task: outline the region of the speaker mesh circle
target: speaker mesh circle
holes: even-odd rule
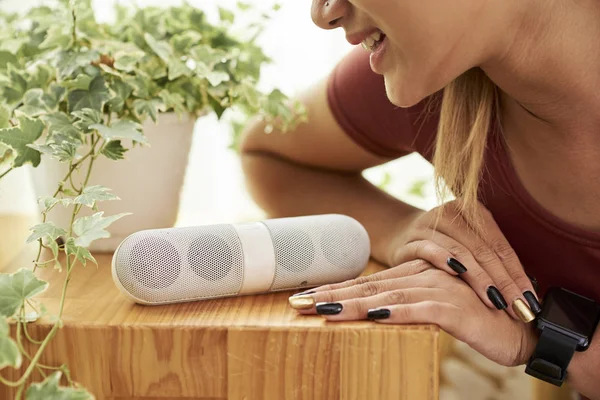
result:
[[[304,287],[317,286],[329,283],[339,282],[356,277],[366,266],[370,253],[370,244],[368,236],[364,228],[355,220],[349,217],[341,215],[321,215],[315,216],[277,219],[264,221],[271,234],[276,260],[276,266],[275,277],[270,290],[281,290]]]
[[[278,244],[275,250],[277,265],[287,270],[292,273],[299,273],[308,269],[314,260],[315,254],[313,243],[309,234],[299,229],[289,227],[286,229],[275,229],[272,232],[273,241]]]
[[[173,284],[179,275],[181,270],[181,261],[174,246],[169,242],[159,237],[154,237],[150,236],[140,241],[133,246],[129,257],[129,261],[132,273],[135,277],[143,286],[154,289],[160,289],[165,288]]]
[[[360,248],[363,238],[360,231],[356,229],[348,229],[348,224],[330,223],[324,230],[321,236],[320,243],[321,249],[326,259],[331,263],[345,269],[353,269],[363,261],[364,254],[356,250]]]
[[[242,286],[244,270],[244,257],[239,237],[232,225],[213,225],[197,227],[148,230],[135,233],[124,240],[114,256],[114,274],[127,293],[137,300],[149,304],[162,304],[196,300],[238,294]]]
[[[223,279],[230,271],[234,263],[233,261],[234,257],[232,249],[228,245],[226,241],[221,236],[207,234],[201,236],[193,241],[190,246],[187,256],[190,267],[198,276],[210,281],[217,281]]]

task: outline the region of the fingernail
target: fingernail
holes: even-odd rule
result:
[[[316,306],[316,310],[318,314],[323,315],[335,315],[340,313],[343,309],[343,308],[342,304],[338,303],[317,303]]]
[[[372,310],[368,310],[368,314],[367,315],[368,319],[375,320],[386,319],[390,317],[391,313],[389,309],[370,309]]]
[[[316,293],[316,291],[305,291],[307,292],[303,292],[292,295],[291,297],[306,295],[308,295]]]
[[[536,316],[523,300],[519,298],[515,300],[512,304],[512,308],[515,313],[523,322],[528,323],[535,320]]]
[[[537,315],[538,314],[542,311],[541,306],[539,302],[535,296],[531,291],[526,291],[525,293],[524,291],[524,296],[527,301],[528,302],[532,312]]]
[[[290,306],[295,309],[300,310],[308,309],[312,308],[315,304],[315,300],[312,296],[308,295],[305,295],[301,296],[293,296],[288,299]]]
[[[457,260],[454,258],[447,258],[447,263],[455,272],[459,274],[459,275],[464,273],[468,271],[467,270],[465,266]]]
[[[487,290],[487,295],[490,300],[498,310],[502,310],[506,309],[508,305],[507,304],[504,298],[497,288],[493,286],[490,286]]]

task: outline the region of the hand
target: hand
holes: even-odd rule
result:
[[[304,314],[320,313],[329,321],[361,320],[369,318],[381,323],[394,324],[434,324],[465,343],[491,360],[506,366],[515,366],[525,363],[534,351],[536,340],[532,325],[527,325],[513,319],[505,313],[486,307],[468,285],[460,279],[433,267],[429,262],[417,260],[368,276],[341,283],[319,287],[305,295],[290,297],[290,304]]]
[[[531,322],[541,310],[535,291],[516,254],[496,223],[491,213],[480,203],[478,211],[481,217],[481,226],[480,231],[485,233],[485,238],[478,234],[463,218],[460,211],[460,203],[453,201],[443,205],[441,210],[435,209],[421,214],[407,227],[393,244],[393,252],[391,258],[391,265],[398,265],[412,260],[421,259],[428,261],[436,267],[453,275],[458,275],[470,285],[484,303],[490,308],[505,309],[515,319],[519,318],[525,322]]]

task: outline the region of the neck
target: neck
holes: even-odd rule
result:
[[[536,128],[546,132],[550,131],[570,137],[574,134],[596,136],[600,122],[600,30],[600,0],[569,1],[557,0],[541,0],[521,3],[520,21],[510,35],[503,34],[503,42],[497,55],[491,57],[480,66],[502,91],[502,102],[513,121],[522,120],[520,125],[527,126],[528,131],[537,124]]]

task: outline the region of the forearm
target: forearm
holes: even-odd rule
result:
[[[247,179],[248,188],[259,205],[272,217],[334,213],[349,215],[361,222],[367,230],[371,239],[373,257],[389,266],[394,238],[421,211],[394,198],[371,184],[358,173],[332,171],[300,165],[268,153],[246,152],[242,154],[242,163]]]
[[[573,389],[584,396],[592,400],[600,400],[600,329],[597,329],[590,346],[588,350],[584,352],[576,352],[568,368],[568,382]]]

